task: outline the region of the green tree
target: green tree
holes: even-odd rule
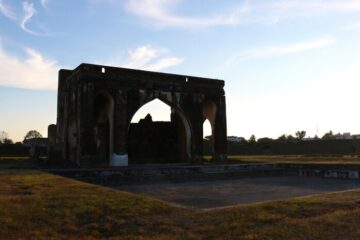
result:
[[[8,133],[4,131],[0,131],[0,144],[8,144],[9,141],[13,142],[12,141],[9,137]]]
[[[25,135],[24,140],[26,140],[36,138],[42,138],[42,136],[38,131],[34,130],[31,130]]]
[[[333,133],[330,129],[330,131],[324,134],[322,138],[323,139],[327,140],[325,139],[331,139],[333,135]]]
[[[296,142],[296,138],[295,137],[294,138],[291,134],[287,136],[287,142]]]
[[[297,138],[297,139],[302,140],[306,135],[306,131],[302,131],[304,130],[300,131],[297,131],[295,134]]]
[[[13,144],[13,140],[9,138],[8,138],[6,139],[5,139],[3,143],[6,144]]]
[[[281,142],[286,142],[287,141],[287,137],[286,134],[284,134],[280,136],[276,139]]]
[[[256,139],[255,135],[251,135],[248,141],[250,143],[256,143]]]

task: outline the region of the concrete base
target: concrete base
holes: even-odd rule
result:
[[[127,154],[123,155],[121,155],[113,154],[110,164],[110,166],[114,167],[123,166],[128,166],[128,156]]]

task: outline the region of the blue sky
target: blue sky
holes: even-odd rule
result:
[[[0,0],[0,130],[6,130],[12,139],[20,141],[28,130],[36,129],[46,135],[47,125],[56,121],[56,99],[57,71],[61,68],[74,68],[82,62],[102,64],[222,79],[226,80],[228,134],[248,137],[252,134],[276,138],[282,134],[293,134],[298,130],[306,130],[308,135],[323,134],[328,131],[360,133],[360,113],[358,109],[360,98],[360,0],[287,0],[261,1],[209,0],[205,1],[173,0],[83,0],[76,1],[61,0]],[[160,120],[164,117],[163,106],[155,102],[144,109],[154,111]]]

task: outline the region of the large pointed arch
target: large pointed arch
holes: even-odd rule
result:
[[[180,156],[183,161],[191,161],[191,145],[192,133],[190,123],[182,109],[180,107],[164,98],[157,97],[146,101],[140,106],[131,114],[129,119],[128,134],[128,138],[129,140],[130,125],[133,119],[137,114],[142,109],[147,106],[152,104],[155,101],[159,101],[164,104],[165,107],[170,107],[171,118],[171,122],[175,122],[178,121],[181,128],[180,131],[178,128],[178,138],[179,136],[178,142],[180,151]]]

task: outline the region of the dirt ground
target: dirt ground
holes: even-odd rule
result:
[[[139,185],[120,186],[116,188],[125,191],[152,197],[174,203],[180,205],[192,208],[204,209],[229,206],[239,204],[243,204],[290,198],[351,189],[360,188],[360,180],[354,180],[330,179],[307,177],[277,176],[275,177],[249,177],[232,180],[218,180],[180,183],[163,183]]]

